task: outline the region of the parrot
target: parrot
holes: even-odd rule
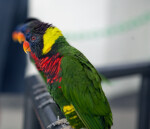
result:
[[[36,24],[37,20],[38,21],[40,20],[33,18],[29,18],[31,19],[27,19],[24,23],[24,25],[20,25],[16,28],[18,29],[14,31],[17,36],[17,38],[15,39],[13,38],[14,41],[18,41],[21,45],[24,40],[25,42],[25,36],[27,36],[29,34],[33,24]],[[73,112],[71,114],[67,115],[67,117],[69,121],[74,127],[75,128],[80,129],[78,128],[83,128],[85,127],[81,120],[76,116],[74,115],[77,113]],[[30,59],[33,64],[35,64],[36,67],[42,77],[46,84],[47,81],[45,80],[47,80],[46,77],[43,72],[42,72],[38,63],[39,59],[36,57],[35,52],[34,54],[31,50],[29,53],[29,55]],[[40,104],[43,106],[49,103],[51,103],[51,99],[46,102],[43,103],[45,104]],[[45,96],[47,96],[46,92],[44,96],[44,93],[42,93],[43,98]],[[71,118],[71,120],[70,118],[71,116],[72,118],[73,115],[74,119]],[[66,125],[68,124],[67,122]],[[27,25],[28,23],[28,27]],[[30,48],[29,49],[30,51]]]
[[[59,29],[51,24],[45,23],[37,20],[36,24],[33,24],[29,33],[25,35],[25,40],[23,44],[23,48],[26,53],[29,52],[35,53],[35,55],[38,59],[38,65],[40,66],[40,70],[46,75],[47,79],[48,86],[48,90],[51,95],[55,101],[60,107],[60,108],[73,128],[83,128],[85,127],[89,129],[111,129],[113,122],[112,113],[107,99],[102,89],[101,82],[101,78],[95,68],[85,56],[78,50],[69,44]],[[27,27],[31,26],[31,23],[27,23],[26,26]]]

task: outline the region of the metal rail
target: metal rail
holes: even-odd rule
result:
[[[41,81],[40,80],[38,76],[31,76],[33,77],[26,78],[26,85],[25,102],[25,116],[24,125],[24,129],[47,129],[48,126],[52,123],[58,120],[58,118],[60,119],[65,118],[61,111],[60,110],[56,103],[47,101],[52,100],[51,96],[49,94],[46,89],[46,85]],[[59,129],[63,128],[63,125],[59,125],[55,127],[52,127],[52,129]],[[44,102],[46,102],[48,103],[44,106],[40,105]],[[40,124],[42,126],[39,126],[39,122]],[[40,95],[44,95],[45,96],[40,96]]]
[[[145,74],[149,74],[150,72],[150,62],[144,62],[142,63],[138,63],[128,64],[120,65],[112,66],[97,68],[97,71],[103,75],[107,78],[109,79],[114,78],[122,77],[136,74],[141,74],[141,75]]]
[[[44,90],[45,85],[38,77],[34,76],[33,76],[26,79],[26,85],[25,110],[25,116],[24,129],[35,129],[33,128],[40,129],[47,129],[47,126],[57,120],[59,115],[59,119],[64,118],[64,117],[57,105],[58,104],[53,103],[49,103],[45,106],[41,108],[39,107],[41,103],[45,102],[50,99],[50,95],[44,95],[46,96],[39,99],[34,99],[39,95],[47,92],[48,91]],[[105,76],[105,77],[109,79],[114,78],[122,77],[136,74],[140,74],[142,78],[141,89],[140,88],[139,99],[139,113],[137,129],[150,129],[150,100],[149,102],[150,96],[150,62],[144,62],[142,63],[136,63],[124,65],[113,66],[101,68],[97,68],[98,72]],[[59,129],[63,127],[64,126],[61,125],[53,127],[53,129]],[[39,89],[43,89],[38,94],[38,90],[40,91]],[[39,125],[40,122],[41,128]]]

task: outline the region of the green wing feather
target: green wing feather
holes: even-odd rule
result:
[[[101,79],[95,68],[92,65],[84,56],[84,55],[74,48],[70,46],[71,47],[67,47],[62,50],[64,52],[65,49],[65,53],[63,53],[64,57],[63,57],[61,62],[62,76],[62,80],[61,84],[64,95],[67,99],[73,105],[76,110],[77,113],[83,122],[88,128],[95,129],[109,129],[112,124],[112,114],[107,100],[101,86]],[[70,52],[66,51],[69,50]]]

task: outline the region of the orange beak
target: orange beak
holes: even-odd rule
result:
[[[24,42],[25,41],[25,37],[23,33],[21,32],[19,32],[17,37],[18,41],[20,44]]]
[[[18,39],[18,32],[14,31],[12,34],[12,37],[13,41],[17,41]]]
[[[25,41],[23,43],[23,48],[25,52],[25,53],[30,52],[31,52],[31,51],[30,47],[29,42]]]

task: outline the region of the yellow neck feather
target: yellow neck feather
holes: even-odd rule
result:
[[[43,36],[43,45],[42,54],[44,55],[48,53],[51,49],[56,40],[61,36],[63,36],[61,32],[58,28],[54,27],[55,28],[51,27],[49,28],[48,28]]]

